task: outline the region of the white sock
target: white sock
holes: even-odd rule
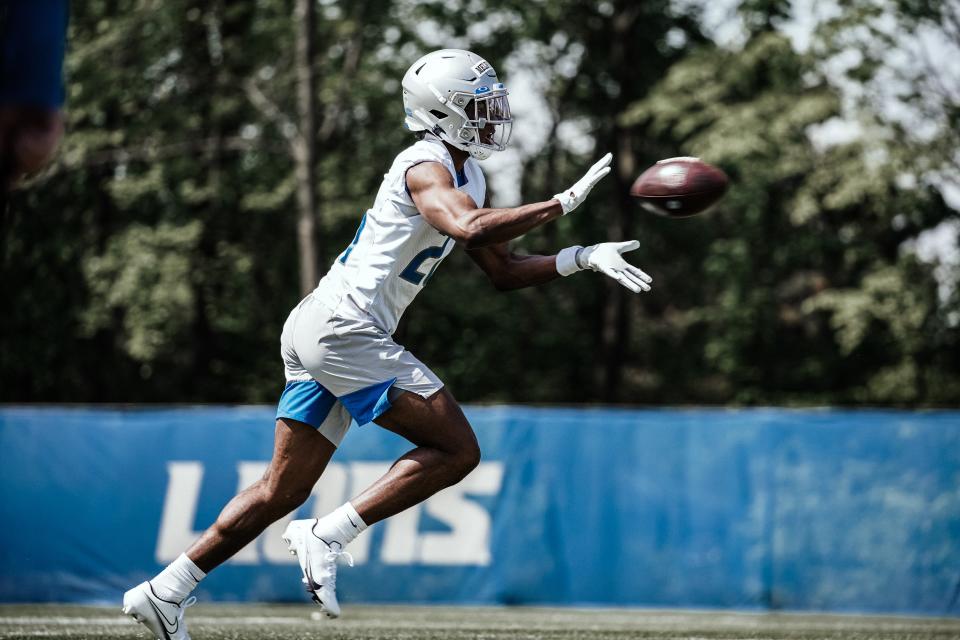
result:
[[[345,548],[356,536],[368,527],[361,518],[350,502],[346,502],[328,515],[318,519],[313,528],[314,534],[332,547],[334,542],[339,543],[341,549]]]
[[[192,560],[183,553],[160,573],[149,582],[156,596],[170,602],[181,603],[189,594],[207,574],[196,567]]]

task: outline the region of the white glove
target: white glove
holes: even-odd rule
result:
[[[580,205],[594,186],[611,171],[610,164],[612,160],[612,154],[608,153],[593,165],[581,179],[563,193],[556,194],[553,198],[560,202],[564,215],[569,213]]]
[[[615,243],[602,243],[586,247],[574,246],[563,249],[557,256],[556,263],[558,274],[565,276],[587,268],[603,273],[612,278],[633,292],[650,291],[652,279],[649,275],[625,261],[620,254],[639,248],[639,242],[635,240]]]

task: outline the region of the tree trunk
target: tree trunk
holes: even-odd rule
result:
[[[315,87],[315,49],[313,40],[315,21],[315,4],[310,0],[296,0],[295,11],[296,33],[296,45],[295,62],[298,82],[297,95],[298,123],[299,134],[293,144],[298,212],[297,233],[299,256],[300,293],[305,296],[316,286],[318,279],[318,257],[316,235],[317,196],[315,182],[317,143],[317,103]]]
[[[601,339],[601,381],[600,396],[603,402],[623,401],[622,392],[623,369],[629,352],[630,333],[629,306],[633,294],[617,283],[609,280],[605,283],[607,294],[602,316]],[[618,215],[610,217],[607,224],[607,241],[622,241],[631,239],[633,214],[628,191],[636,166],[636,160],[628,130],[615,125],[609,132],[607,149],[614,151],[616,171],[610,176],[615,183],[612,198]],[[611,19],[612,32],[616,35],[611,38],[609,55],[610,65],[609,73],[620,81],[623,87],[632,81],[633,62],[627,59],[624,42],[641,12],[639,7],[630,2],[624,2],[622,7]],[[622,91],[617,98],[611,101],[610,121],[615,121],[616,115],[622,112],[632,100]]]

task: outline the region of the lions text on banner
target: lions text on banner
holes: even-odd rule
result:
[[[342,602],[520,603],[774,608],[949,613],[960,564],[960,492],[960,412],[729,410],[651,411],[474,407],[466,409],[484,452],[483,462],[467,479],[418,506],[370,528],[350,546],[357,566],[343,569],[338,584]],[[235,493],[261,476],[272,450],[273,419],[271,407],[133,409],[32,408],[0,408],[0,520],[11,525],[0,531],[0,601],[117,601],[123,590],[151,576],[186,548]],[[304,601],[297,568],[280,538],[282,520],[202,582],[197,596],[210,600]],[[292,518],[324,514],[359,492],[411,445],[373,425],[352,429],[307,502]]]

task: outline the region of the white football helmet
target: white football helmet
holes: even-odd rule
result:
[[[488,158],[493,151],[502,151],[507,147],[512,130],[512,120],[506,89],[489,63],[477,55],[468,51],[455,49],[444,49],[427,54],[415,62],[405,74],[402,83],[404,108],[406,113],[405,124],[411,131],[427,131],[480,160]]]

